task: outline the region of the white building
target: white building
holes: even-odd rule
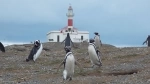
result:
[[[66,37],[68,32],[69,34],[70,32],[70,37],[73,42],[80,42],[85,41],[89,42],[89,32],[87,31],[80,31],[76,28],[73,27],[73,16],[74,16],[72,7],[70,6],[69,5],[68,12],[67,14],[66,14],[68,18],[68,26],[65,27],[58,31],[51,31],[47,33],[47,36],[48,42],[62,42]]]

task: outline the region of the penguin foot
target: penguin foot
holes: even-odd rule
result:
[[[102,63],[100,63],[99,67],[103,66],[102,65]]]
[[[26,62],[30,61],[28,60],[30,59],[26,59]]]
[[[94,65],[92,65],[91,68],[94,68]]]
[[[72,77],[70,77],[69,81],[73,80],[72,79]]]

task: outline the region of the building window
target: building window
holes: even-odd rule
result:
[[[53,41],[53,39],[49,39],[49,41]]]
[[[71,28],[68,28],[69,33],[71,30]]]

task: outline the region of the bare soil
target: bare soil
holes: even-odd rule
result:
[[[91,68],[91,64],[87,52],[88,43],[86,43],[76,44],[76,47],[72,48],[72,51],[76,59],[82,66],[82,72],[80,72],[80,70],[78,66],[75,67],[75,72],[72,81],[63,81],[62,77],[63,65],[60,69],[59,72],[56,72],[56,69],[61,61],[63,60],[65,56],[65,52],[62,45],[59,43],[43,43],[44,48],[40,56],[35,62],[31,61],[27,62],[25,61],[29,54],[31,49],[32,49],[33,44],[15,45],[13,45],[5,47],[6,48],[6,52],[4,53],[0,52],[0,84],[64,84],[62,83],[69,84],[150,84],[150,48],[144,47],[133,47],[117,48],[111,45],[105,44],[102,46],[100,50],[102,54],[101,58],[102,60],[102,67],[95,66],[94,68]]]

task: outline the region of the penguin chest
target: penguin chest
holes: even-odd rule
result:
[[[93,46],[89,45],[88,47],[88,51],[89,55],[90,58],[93,63],[97,61],[98,61],[98,57],[96,53],[95,48]]]
[[[68,75],[71,74],[75,73],[74,72],[75,60],[73,55],[72,54],[68,56],[67,57],[65,65],[65,70],[67,71]]]
[[[101,45],[100,40],[97,36],[95,39],[95,45],[98,47],[100,47],[100,43]]]
[[[37,49],[33,57],[34,62],[38,57],[39,57],[41,53],[43,48],[42,44],[41,43],[40,48]]]

